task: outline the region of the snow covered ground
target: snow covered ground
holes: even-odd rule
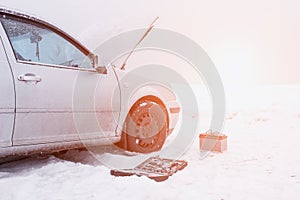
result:
[[[182,158],[188,161],[188,165],[184,170],[177,173],[164,182],[156,182],[145,177],[114,177],[110,175],[110,170],[97,161],[85,151],[80,152],[76,150],[67,153],[62,160],[53,156],[42,158],[31,158],[5,164],[0,167],[0,200],[21,199],[41,200],[48,199],[96,200],[103,199],[224,199],[264,199],[299,199],[300,191],[300,147],[299,143],[300,137],[300,86],[266,86],[266,87],[247,89],[237,93],[227,91],[228,99],[228,105],[227,116],[223,132],[228,135],[228,151],[224,153],[212,153],[205,159],[199,159],[199,143],[198,138]],[[209,113],[202,112],[202,118],[201,130],[206,131],[209,124]]]

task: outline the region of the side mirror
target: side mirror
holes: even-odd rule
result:
[[[105,66],[98,66],[94,68],[96,69],[96,71],[101,74],[107,74],[107,70]]]
[[[95,69],[98,73],[103,74],[107,74],[107,68],[104,66],[98,66],[98,56],[96,55],[92,55],[93,63]]]

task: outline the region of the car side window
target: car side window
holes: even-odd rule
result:
[[[89,68],[93,68],[93,63],[89,56],[84,54],[84,53],[69,41],[57,33],[51,30],[45,26],[41,24],[32,21],[11,16],[2,15],[0,19],[9,39],[15,54],[15,56],[18,61],[26,61],[33,62],[56,65],[60,65],[72,67]]]

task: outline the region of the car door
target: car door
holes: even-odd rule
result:
[[[62,33],[36,21],[8,15],[6,15],[1,18],[4,30],[8,37],[6,46],[12,46],[11,50],[9,54],[14,76],[16,96],[16,109],[15,128],[13,138],[14,145],[21,145],[69,141],[88,139],[106,136],[98,131],[98,122],[95,122],[95,115],[94,104],[90,103],[82,107],[79,107],[77,111],[74,110],[74,88],[77,84],[79,76],[82,83],[91,86],[95,85],[101,75],[97,73],[93,67],[93,61],[86,50]],[[87,133],[85,134],[78,134],[78,127],[74,118],[74,112],[82,113],[85,117],[80,123],[84,123],[84,129],[79,131]],[[115,131],[110,127],[107,131],[111,133]]]
[[[0,85],[0,147],[4,147],[11,146],[12,144],[12,136],[14,123],[15,111],[15,96],[13,79],[11,70],[5,53],[1,35],[0,36],[0,79],[2,82]]]

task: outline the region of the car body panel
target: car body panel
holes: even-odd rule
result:
[[[0,85],[0,124],[1,122],[0,131],[0,147],[4,147],[11,146],[12,144],[12,136],[14,124],[15,110],[15,92],[13,78],[10,66],[7,60],[6,52],[5,52],[2,40],[2,37],[0,37],[0,79],[2,82]]]

